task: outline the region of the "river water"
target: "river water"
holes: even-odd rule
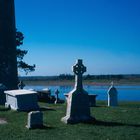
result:
[[[118,99],[121,101],[140,101],[140,86],[131,86],[125,85],[127,86],[122,85],[120,86],[115,86],[118,92]],[[65,99],[64,93],[69,93],[73,88],[73,86],[26,86],[25,89],[28,89],[41,90],[45,88],[49,88],[51,91],[52,95],[54,95],[55,90],[58,89],[60,93],[59,96],[60,98]],[[109,86],[94,86],[88,85],[90,86],[84,86],[84,89],[90,94],[97,94],[98,96],[97,95],[97,100],[107,100],[107,93]]]

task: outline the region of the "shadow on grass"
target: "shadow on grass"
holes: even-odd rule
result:
[[[40,107],[40,108],[33,110],[22,110],[14,111],[18,113],[20,112],[24,112],[28,113],[34,111],[57,111],[55,109],[48,107]]]
[[[9,108],[0,108],[0,111],[9,111],[11,109]]]
[[[91,106],[94,107],[107,107],[107,105],[97,105],[95,106]]]
[[[111,127],[115,127],[115,126],[130,126],[130,127],[140,127],[140,125],[139,124],[125,124],[125,123],[119,123],[119,122],[107,122],[107,121],[95,120],[96,121],[89,122],[85,124],[91,124],[91,125],[99,125],[99,126],[111,126]],[[84,123],[85,123],[85,122]]]
[[[54,108],[46,107],[40,107],[39,111],[56,111]]]
[[[39,129],[42,130],[55,129],[54,127],[50,126],[42,125],[44,126],[33,128],[28,129],[31,130],[35,130]]]

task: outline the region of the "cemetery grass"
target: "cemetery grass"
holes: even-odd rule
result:
[[[91,115],[96,117],[97,121],[92,123],[86,124],[88,123],[82,123],[71,125],[67,125],[63,123],[60,121],[63,116],[65,116],[66,106],[66,104],[59,104],[55,105],[51,104],[47,104],[47,109],[46,104],[42,103],[39,103],[42,111],[43,111],[44,123],[45,127],[43,129],[39,129],[29,130],[25,127],[27,122],[27,112],[19,112],[5,109],[3,106],[0,106],[0,118],[4,118],[7,122],[7,124],[1,124],[0,127],[0,140],[90,140],[95,140],[93,139],[100,140],[125,140],[123,139],[131,140],[140,139],[140,102],[121,102],[119,103],[119,107],[106,107],[106,102],[102,101],[97,101],[97,107],[91,107]]]

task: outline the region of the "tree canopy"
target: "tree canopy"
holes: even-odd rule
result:
[[[17,30],[16,31],[16,44],[17,48],[16,52],[17,58],[17,66],[19,71],[24,71],[26,75],[30,72],[36,71],[35,70],[35,66],[36,68],[35,64],[31,65],[30,65],[23,61],[24,56],[29,52],[27,50],[23,50],[19,48],[22,44],[23,45],[24,36],[23,33]]]

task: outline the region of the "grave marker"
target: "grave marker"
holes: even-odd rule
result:
[[[39,111],[31,111],[33,112],[29,112],[28,115],[27,126],[25,126],[29,129],[42,128],[43,126],[43,113]]]
[[[95,118],[91,117],[90,114],[89,97],[87,92],[83,89],[82,78],[83,73],[86,72],[86,67],[82,64],[82,60],[80,59],[78,59],[76,63],[72,68],[73,71],[75,75],[75,86],[73,90],[68,94],[67,103],[67,107],[66,116],[61,119],[61,121],[67,124],[72,124],[82,122],[90,122],[95,120]]]
[[[118,94],[117,90],[114,86],[113,82],[112,82],[110,87],[107,93],[108,95],[108,106],[118,106]]]

